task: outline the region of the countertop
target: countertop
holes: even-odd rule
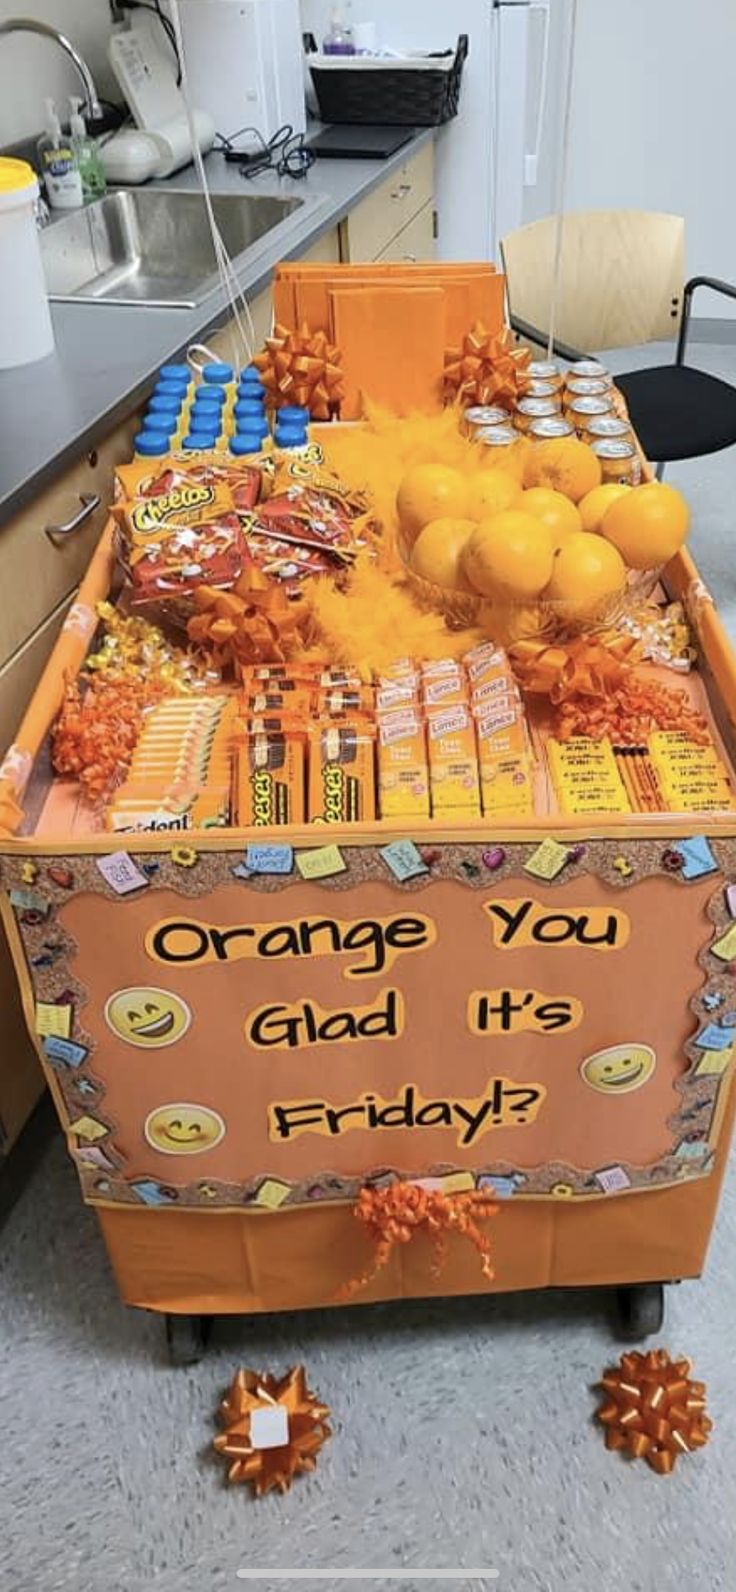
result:
[[[195,309],[136,308],[108,303],[68,303],[51,305],[56,342],[55,353],[32,365],[0,373],[0,525],[27,502],[59,471],[95,445],[146,397],[157,369],[214,329],[223,317],[225,297],[219,287]],[[262,193],[321,201],[304,215],[297,211],[243,257],[236,272],[242,290],[253,297],[266,286],[278,261],[298,257],[386,178],[434,137],[435,129],[422,129],[398,153],[386,160],[318,160],[303,181],[265,174],[246,183],[236,167],[213,152],[207,157],[206,168],[212,193]],[[199,186],[193,167],[170,178],[167,188],[191,191]]]

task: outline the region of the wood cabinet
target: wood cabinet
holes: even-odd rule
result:
[[[404,254],[388,252],[401,235],[426,211],[425,220],[434,219],[431,214],[434,197],[434,144],[429,142],[380,184],[367,198],[357,205],[341,223],[340,237],[342,261],[351,262],[403,259]],[[422,232],[423,246],[428,252],[415,254],[417,258],[434,258],[434,229],[432,225],[432,233]]]
[[[433,201],[429,201],[391,241],[378,257],[379,261],[386,262],[408,263],[434,260],[436,253],[435,226],[435,213]]]

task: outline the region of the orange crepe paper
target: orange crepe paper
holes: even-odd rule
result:
[[[447,1253],[449,1233],[456,1232],[467,1238],[480,1254],[482,1275],[489,1280],[493,1279],[490,1240],[481,1233],[477,1223],[496,1215],[499,1207],[487,1196],[474,1192],[444,1195],[440,1190],[428,1189],[415,1184],[398,1182],[385,1189],[362,1188],[353,1212],[375,1246],[374,1262],[361,1274],[346,1284],[340,1291],[340,1298],[348,1299],[370,1284],[387,1263],[396,1244],[408,1244],[421,1229],[429,1236],[434,1250],[433,1275],[439,1275]]]
[[[264,350],[255,356],[254,364],[260,372],[269,407],[277,409],[287,405],[297,405],[308,408],[313,419],[327,422],[337,415],[345,392],[340,350],[329,342],[324,331],[312,332],[307,323],[302,323],[296,332],[282,325],[276,325],[271,336],[266,339]]]
[[[692,1362],[685,1358],[673,1360],[666,1350],[654,1350],[646,1353],[632,1352],[622,1355],[618,1367],[608,1369],[599,1384],[605,1395],[595,1417],[606,1427],[606,1446],[636,1460],[643,1458],[660,1475],[670,1474],[679,1458],[707,1445],[713,1425],[706,1412],[706,1384],[691,1379]]]
[[[522,376],[531,359],[531,350],[515,345],[513,333],[507,327],[497,334],[491,334],[479,320],[464,338],[461,346],[446,349],[443,381],[446,399],[459,401],[464,407],[475,405],[498,405],[512,409],[523,387]]]
[[[297,1474],[315,1471],[317,1454],[332,1433],[328,1421],[330,1412],[307,1387],[305,1368],[298,1365],[281,1378],[242,1369],[237,1372],[218,1413],[226,1430],[213,1439],[215,1451],[231,1461],[228,1473],[228,1482],[250,1484],[257,1498],[274,1489],[286,1494]],[[255,1448],[250,1437],[253,1411],[271,1409],[276,1405],[282,1406],[288,1416],[288,1442],[283,1447]]]
[[[219,669],[232,667],[237,675],[247,666],[256,663],[285,662],[301,650],[301,629],[305,621],[304,604],[289,599],[283,589],[254,566],[249,566],[242,574],[232,591],[224,592],[205,586],[198,587],[193,595],[198,612],[189,620],[187,627],[189,641],[210,653],[213,664]]]

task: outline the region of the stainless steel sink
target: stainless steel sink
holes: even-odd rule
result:
[[[41,247],[48,293],[50,299],[174,307],[196,307],[218,284],[218,275],[203,197],[197,192],[146,189],[115,191],[81,210],[70,212],[51,222],[41,233]],[[323,204],[323,200],[248,194],[212,197],[214,216],[228,254],[233,261],[260,244],[298,210],[304,215]]]

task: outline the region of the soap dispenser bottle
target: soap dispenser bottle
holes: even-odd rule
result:
[[[76,163],[70,139],[62,138],[61,126],[53,100],[47,98],[45,132],[38,141],[37,147],[40,166],[49,205],[56,209],[73,209],[81,207],[83,203],[82,181]]]
[[[89,135],[81,110],[82,101],[78,97],[70,96],[70,122],[71,144],[77,169],[81,180],[83,200],[88,203],[105,195],[107,186],[105,173],[99,149],[96,140]]]

